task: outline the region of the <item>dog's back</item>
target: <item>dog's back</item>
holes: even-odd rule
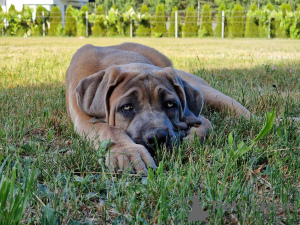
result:
[[[172,62],[164,55],[158,51],[150,47],[135,43],[131,43],[127,42],[119,45],[110,46],[107,48],[110,48],[122,50],[130,52],[134,52],[137,53],[142,56],[146,57],[148,59],[155,65],[162,68],[172,66]]]

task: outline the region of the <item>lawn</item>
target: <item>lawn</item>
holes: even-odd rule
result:
[[[288,118],[300,116],[300,41],[293,40],[241,39],[200,39],[100,38],[0,38],[0,224],[11,224],[20,221],[24,224],[187,224],[189,215],[193,202],[193,196],[197,194],[202,210],[208,210],[209,215],[202,224],[300,224],[300,137],[299,124]],[[154,171],[150,170],[148,178],[129,174],[113,174],[103,165],[104,153],[102,148],[94,150],[90,143],[81,138],[74,132],[72,122],[66,114],[64,77],[72,56],[78,48],[87,43],[102,46],[117,44],[130,41],[138,42],[155,48],[166,55],[173,61],[174,67],[191,72],[204,79],[216,89],[236,99],[257,115],[265,118],[267,113],[275,109],[277,119],[283,119],[271,128],[268,134],[256,143],[243,154],[236,154],[241,148],[241,140],[249,147],[265,124],[265,120],[250,120],[229,118],[223,113],[217,113],[205,109],[203,114],[211,120],[214,130],[202,147],[196,140],[190,147],[185,143],[173,150],[158,149],[155,159],[159,168]]]

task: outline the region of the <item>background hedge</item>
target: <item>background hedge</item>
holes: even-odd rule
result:
[[[153,27],[151,30],[151,35],[154,37],[160,37],[165,36],[167,35],[166,22],[165,14],[164,9],[164,4],[158,4],[156,10],[155,16],[154,18]]]
[[[104,9],[103,5],[99,6],[98,5],[96,12],[96,19],[93,27],[92,28],[92,36],[95,37],[104,37],[106,33],[106,27],[107,23],[106,21]]]
[[[257,7],[255,3],[254,2],[251,6],[251,7],[247,14],[246,24],[245,33],[245,37],[251,37],[249,38],[259,37],[259,15],[257,12]]]
[[[225,4],[221,4],[218,9],[217,18],[217,23],[216,27],[214,31],[214,36],[217,37],[221,37],[222,35],[222,12],[223,10],[225,14],[224,23],[224,37],[227,37],[228,35],[228,26],[227,17],[226,8]]]
[[[212,36],[213,34],[212,26],[212,22],[210,6],[206,4],[203,7],[201,15],[201,23],[199,32],[199,36],[201,37],[205,37]]]
[[[73,10],[74,10],[72,6],[70,5],[69,5],[66,11],[65,16],[65,23],[64,34],[67,36],[75,36],[77,32],[77,24],[75,19],[73,15]]]
[[[178,8],[177,6],[176,6],[172,8],[172,10],[170,22],[170,26],[168,32],[168,36],[171,37],[175,37],[175,14],[176,10],[178,12]],[[177,22],[178,28],[177,26],[178,31],[177,29],[178,37],[179,37],[181,33],[181,27],[182,27],[180,22],[181,18],[179,14],[180,13],[177,13]]]
[[[188,7],[187,10],[185,18],[185,24],[183,25],[183,29],[182,36],[185,37],[193,37],[197,36],[198,32],[197,17],[196,11],[195,11],[194,7]]]
[[[149,10],[147,6],[148,5],[143,5],[141,9],[141,11],[138,15],[138,18],[139,22],[138,27],[136,33],[138,37],[143,37],[150,36],[151,32],[150,23],[150,15]]]
[[[42,6],[38,6],[34,22],[32,19],[32,9],[28,7],[23,7],[22,11],[17,11],[12,4],[7,14],[0,7],[0,27],[1,35],[12,36],[43,36],[43,20],[42,11],[45,14],[44,19],[46,35],[53,36],[65,35],[68,36],[86,36],[86,12],[88,11],[88,33],[95,37],[130,36],[130,25],[132,22],[132,28],[133,36],[143,37],[148,36],[160,37],[164,36],[175,37],[175,12],[180,8],[176,5],[176,1],[165,1],[168,10],[171,4],[175,4],[171,13],[165,14],[164,8],[164,4],[157,4],[155,16],[149,12],[149,8],[145,3],[142,7],[140,11],[136,12],[132,6],[128,5],[126,12],[120,12],[114,4],[109,11],[105,11],[105,6],[98,6],[96,10],[89,11],[92,9],[85,5],[79,10],[69,6],[66,11],[65,16],[65,26],[63,29],[61,15],[58,7],[53,7],[49,16],[49,12]],[[277,12],[274,6],[270,3],[258,9],[254,3],[246,15],[241,5],[237,4],[230,10],[223,4],[220,5],[216,18],[217,23],[214,32],[212,30],[212,22],[210,6],[205,4],[202,8],[201,18],[199,31],[197,12],[193,6],[187,7],[185,15],[182,15],[182,11],[178,11],[178,36],[189,37],[195,37],[198,35],[201,37],[210,36],[221,37],[222,23],[222,11],[225,10],[225,37],[259,37],[266,38],[270,36],[272,38],[291,38],[300,39],[299,28],[299,19],[300,3],[297,7],[297,11],[293,12],[294,5],[283,3]],[[93,31],[91,31],[91,25],[93,25]],[[50,24],[48,33],[48,24]],[[180,17],[184,17],[184,21]],[[7,21],[6,25],[3,21]]]
[[[50,13],[50,20],[49,36],[60,36],[62,33],[63,26],[62,25],[62,19],[61,12],[58,6],[54,6],[56,7],[53,7]]]
[[[245,32],[245,17],[242,6],[240,4],[236,4],[233,9],[231,15],[231,17],[229,21],[229,35],[227,35],[231,38],[238,37],[243,37]]]

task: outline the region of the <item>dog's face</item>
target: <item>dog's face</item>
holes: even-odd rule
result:
[[[82,80],[76,89],[78,103],[81,109],[87,114],[96,117],[91,121],[98,122],[105,122],[126,131],[129,135],[137,144],[141,144],[151,151],[155,148],[156,144],[166,143],[167,147],[171,147],[175,142],[182,139],[186,134],[189,127],[203,122],[198,117],[202,108],[202,97],[200,92],[178,77],[172,68],[160,68],[145,64],[129,64],[123,66],[108,68]]]

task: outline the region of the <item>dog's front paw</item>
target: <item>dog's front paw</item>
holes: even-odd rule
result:
[[[144,146],[137,144],[123,145],[119,144],[115,144],[109,151],[106,156],[106,166],[108,166],[113,171],[118,170],[122,170],[122,171],[130,169],[134,169],[137,173],[141,172],[143,175],[147,175],[148,171],[148,167],[155,169],[157,167],[154,161],[154,160],[150,154]]]
[[[211,125],[210,121],[203,117],[202,118],[203,121],[201,125],[198,125],[190,128],[190,129],[187,136],[183,139],[186,140],[189,142],[189,143],[193,141],[195,136],[195,134],[200,141],[202,145],[203,143],[204,138],[208,136],[208,135],[212,129],[212,125]]]

